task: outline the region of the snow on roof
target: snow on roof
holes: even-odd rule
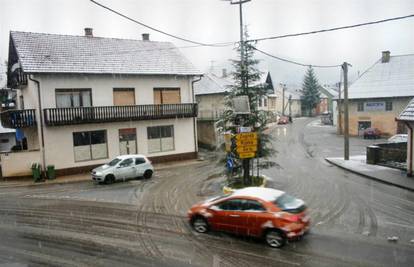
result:
[[[29,73],[78,73],[101,74],[145,74],[194,75],[203,74],[196,69],[172,43],[110,38],[64,35],[11,31],[10,37],[15,47],[24,72]]]
[[[1,123],[0,121],[0,134],[7,133],[14,133],[15,131],[15,129],[8,128],[4,128]]]
[[[414,97],[409,103],[407,106],[401,113],[397,119],[397,120],[406,121],[414,121]]]
[[[382,63],[380,59],[349,87],[349,99],[379,98],[394,97],[401,97],[414,96],[414,54],[409,55],[391,56],[389,63]]]
[[[247,196],[254,197],[265,200],[266,201],[273,201],[277,199],[280,196],[285,193],[285,192],[278,190],[269,188],[257,187],[249,187],[241,189],[235,191],[231,196]]]
[[[229,91],[231,91],[230,90],[229,86],[233,85],[232,79],[228,78],[219,77],[213,73],[209,73],[204,75],[200,81],[195,83],[194,86],[195,95],[217,94],[221,93],[225,93]]]

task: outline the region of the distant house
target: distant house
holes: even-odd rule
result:
[[[149,34],[143,34],[142,40],[108,38],[94,37],[91,28],[85,28],[85,36],[77,36],[24,32],[10,32],[8,67],[8,86],[13,89],[17,89],[17,109],[1,112],[1,120],[4,127],[19,129],[27,142],[27,149],[18,153],[1,154],[1,168],[4,176],[22,176],[30,174],[30,166],[32,162],[38,162],[44,167],[48,165],[54,165],[57,171],[57,175],[88,171],[95,166],[100,165],[121,154],[145,154],[154,162],[194,158],[197,156],[196,122],[197,108],[193,95],[192,84],[196,77],[202,75],[171,43],[149,41]]]
[[[406,130],[403,123],[395,120],[414,96],[414,55],[410,55],[390,56],[390,51],[384,51],[381,58],[371,67],[362,74],[349,88],[349,129],[350,135],[361,135],[366,128],[372,127],[377,128],[385,135],[393,135],[397,133],[404,133]],[[343,122],[338,124],[338,127],[343,126]]]
[[[301,89],[294,85],[280,85],[276,87],[275,94],[277,100],[276,105],[276,111],[278,115],[290,116],[294,117],[298,117],[302,116],[301,93],[300,91]]]
[[[399,115],[400,116],[396,117],[396,121],[403,123],[407,126],[408,130],[407,152],[407,176],[413,176],[414,162],[414,108],[414,97],[405,108]]]

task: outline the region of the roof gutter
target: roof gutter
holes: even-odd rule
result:
[[[196,121],[196,117],[193,116],[193,128],[194,144],[194,148],[196,153],[198,153],[198,149],[197,134],[197,128],[196,130],[197,125]],[[192,102],[194,106],[195,104],[195,100],[194,85],[195,83],[200,81],[201,80],[203,75],[201,75],[198,77],[199,78],[192,81],[191,82],[191,86]]]
[[[39,117],[38,115],[39,121],[41,123],[37,124],[40,125],[40,144],[42,156],[42,166],[44,172],[46,169],[45,163],[46,164],[45,156],[44,143],[44,135],[43,124],[42,113],[41,94],[40,87],[40,83],[39,81],[32,78],[32,75],[28,75],[29,79],[30,80],[36,83],[37,87],[38,105],[38,111]]]

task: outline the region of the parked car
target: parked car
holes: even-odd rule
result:
[[[286,244],[287,240],[303,236],[310,228],[310,219],[305,202],[282,191],[268,188],[254,187],[249,187],[238,190],[231,194],[212,198],[192,206],[188,213],[189,221],[195,231],[201,233],[205,233],[210,230],[223,231],[241,235],[246,235],[263,238],[270,247],[279,248]]]
[[[281,124],[288,124],[289,122],[289,118],[285,116],[281,116],[278,120],[278,122],[276,123]]]
[[[364,139],[376,139],[381,138],[381,133],[379,129],[375,128],[368,128],[364,130],[363,135]]]
[[[117,157],[108,163],[96,168],[92,170],[91,174],[94,181],[107,183],[108,184],[115,182],[117,180],[122,180],[140,177],[143,177],[147,179],[151,178],[154,171],[151,161],[142,155],[123,155]]]
[[[397,134],[391,137],[386,141],[389,143],[396,143],[405,142],[405,144],[408,140],[408,135],[406,134]]]

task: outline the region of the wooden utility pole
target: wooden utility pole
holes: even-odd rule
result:
[[[344,62],[342,66],[344,78],[344,160],[349,160],[349,121],[348,100],[348,63]]]
[[[337,133],[342,134],[343,130],[342,132],[342,107],[341,100],[342,102],[341,95],[341,90],[342,82],[339,82],[339,91],[338,106],[337,105],[338,112],[338,120],[339,132]]]

